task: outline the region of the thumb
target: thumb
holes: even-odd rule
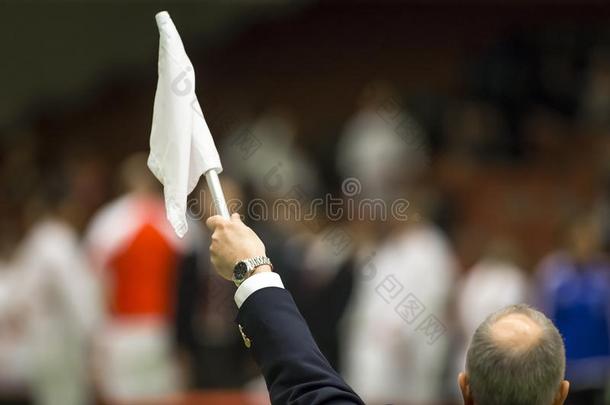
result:
[[[231,214],[231,221],[236,222],[242,222],[240,214],[235,212],[236,213]]]
[[[227,220],[222,217],[222,216],[219,215],[215,215],[210,217],[206,220],[206,226],[212,231],[214,231],[217,226],[221,223]]]

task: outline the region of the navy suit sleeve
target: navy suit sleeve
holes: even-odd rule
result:
[[[299,312],[289,292],[282,288],[270,287],[255,291],[242,305],[236,318],[245,335],[251,340],[251,351],[264,376],[273,405],[314,405],[365,404],[330,365],[318,348],[305,321]]]

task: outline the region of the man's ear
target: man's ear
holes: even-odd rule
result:
[[[567,397],[569,390],[570,383],[566,380],[563,380],[560,385],[559,389],[556,395],[553,405],[563,405]]]
[[[461,372],[458,376],[458,384],[460,388],[462,394],[463,400],[464,405],[474,405],[474,403],[470,390],[467,373]]]

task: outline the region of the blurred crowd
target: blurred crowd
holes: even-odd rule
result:
[[[225,169],[221,177],[228,202],[265,241],[268,255],[297,303],[323,353],[368,404],[459,404],[456,375],[463,367],[469,337],[488,314],[508,304],[527,302],[544,311],[555,323],[565,339],[571,404],[603,404],[610,374],[610,48],[564,49],[534,53],[514,36],[494,46],[469,69],[460,94],[449,97],[406,93],[385,79],[366,83],[341,131],[312,151],[300,130],[298,114],[283,106],[269,106],[262,113],[233,120],[223,133],[215,134]],[[181,392],[214,389],[265,390],[264,385],[235,325],[234,286],[214,275],[208,256],[209,234],[203,223],[212,212],[203,181],[191,197],[189,233],[179,240],[166,222],[162,190],[147,168],[145,151],[122,157],[121,165],[111,165],[93,148],[66,145],[55,159],[46,156],[42,140],[28,133],[6,139],[1,158],[0,289],[0,403],[72,404],[109,403],[162,397]],[[305,218],[289,214],[262,219],[250,202],[257,198],[259,206],[288,198],[299,201],[297,208],[311,213],[312,201],[327,194],[362,209],[358,218],[331,216],[324,203]],[[374,201],[389,205],[408,200],[407,216],[380,215]]]

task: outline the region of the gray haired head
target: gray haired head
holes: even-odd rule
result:
[[[476,405],[548,405],[553,403],[563,381],[565,369],[565,352],[562,338],[558,330],[546,316],[526,305],[521,304],[507,307],[490,315],[478,328],[474,334],[468,350],[466,362],[466,372],[471,395]]]

